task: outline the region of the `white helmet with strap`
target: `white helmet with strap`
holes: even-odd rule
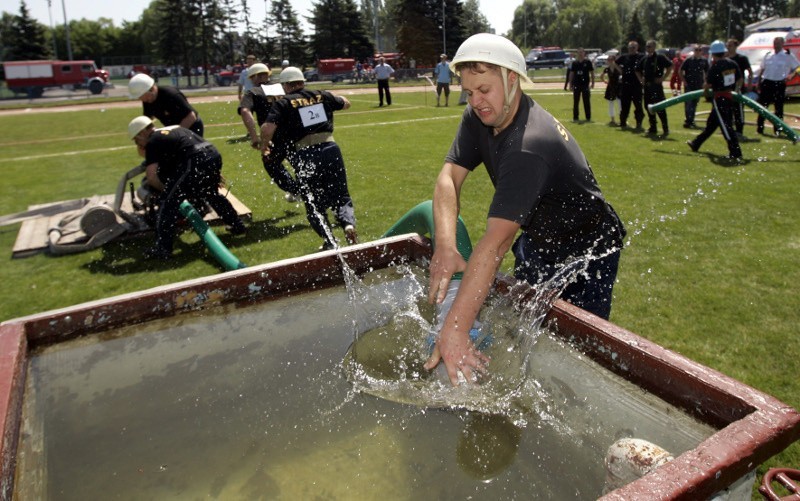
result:
[[[306,80],[302,72],[299,68],[290,66],[283,69],[279,75],[280,83],[306,82]]]
[[[456,68],[460,63],[477,62],[495,65],[500,67],[505,93],[505,106],[507,114],[512,98],[517,89],[518,79],[514,84],[512,88],[508,90],[508,71],[513,71],[525,82],[532,83],[527,74],[526,61],[520,49],[512,42],[506,38],[498,35],[487,33],[479,33],[471,36],[461,44],[450,64],[451,70],[457,74]]]
[[[269,76],[271,75],[271,71],[267,65],[263,63],[255,63],[246,69],[246,73],[247,77],[251,79],[257,75],[265,73]]]
[[[138,99],[152,88],[155,83],[154,79],[148,75],[143,73],[138,73],[131,78],[128,84],[130,99]]]
[[[130,121],[128,125],[128,134],[130,139],[134,138],[142,131],[153,124],[152,118],[145,116],[139,116]]]

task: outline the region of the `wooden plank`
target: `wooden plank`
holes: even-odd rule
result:
[[[45,207],[56,207],[60,205],[69,209],[54,215],[44,215],[23,221],[12,251],[12,258],[29,257],[47,249],[49,242],[48,232],[69,214],[77,212],[75,208],[80,201],[89,199],[72,200],[45,204],[30,205],[29,210]],[[239,216],[247,220],[252,219],[252,211],[234,195],[225,188],[220,188],[220,193],[225,194]],[[82,232],[72,234],[62,237],[61,242],[67,244],[88,242],[89,237]],[[221,218],[212,210],[203,217],[205,221],[212,225],[221,223]],[[121,210],[127,212],[134,212],[129,196],[125,196],[121,205]],[[126,233],[124,238],[138,237],[151,234],[152,230],[138,232]],[[114,194],[99,196],[100,201],[112,206],[114,201]],[[78,210],[82,210],[81,206]]]

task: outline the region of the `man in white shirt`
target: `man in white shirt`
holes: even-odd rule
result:
[[[391,106],[391,95],[389,87],[389,78],[396,72],[391,66],[385,63],[385,57],[379,57],[379,64],[375,66],[374,71],[377,82],[379,95],[379,106],[382,107],[384,102],[384,94],[385,92],[387,106]]]
[[[248,78],[247,69],[255,63],[256,59],[255,55],[246,55],[246,63],[245,67],[240,74],[238,85],[238,98],[240,102],[245,92],[249,90],[253,87],[252,81]]]
[[[774,51],[766,54],[761,63],[758,79],[757,90],[759,95],[758,103],[767,108],[770,104],[774,104],[775,114],[778,118],[783,118],[783,103],[785,99],[786,81],[800,66],[798,59],[793,55],[783,50],[784,42],[784,37],[776,37],[773,42]],[[757,121],[757,133],[764,134],[764,117],[759,115]]]

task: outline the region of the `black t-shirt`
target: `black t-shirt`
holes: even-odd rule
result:
[[[749,72],[752,76],[752,69],[747,56],[737,53],[730,57],[729,59],[733,60],[738,66],[742,74],[743,78],[745,71]]]
[[[714,92],[725,91],[730,91],[735,90],[735,84],[737,80],[741,78],[742,73],[737,63],[728,58],[721,58],[713,61],[706,80],[708,84]]]
[[[667,68],[671,68],[672,64],[668,58],[662,54],[654,53],[654,54],[645,56],[639,61],[637,69],[643,76],[646,84],[652,82],[656,79],[662,78]]]
[[[683,62],[681,68],[688,87],[695,89],[701,88],[705,80],[705,75],[708,73],[709,67],[708,61],[704,58],[689,57]]]
[[[156,117],[164,126],[178,125],[191,112],[197,112],[190,104],[181,91],[173,87],[167,86],[158,86],[158,91],[154,103],[143,103],[143,114],[150,117]]]
[[[171,126],[154,130],[145,147],[145,165],[158,164],[157,173],[158,178],[167,186],[179,177],[185,167],[187,162],[194,155],[194,146],[206,142],[203,138],[191,130],[178,126]]]
[[[622,69],[622,75],[621,84],[641,85],[636,74],[636,70],[643,55],[639,53],[632,54],[628,53],[617,57],[617,65]]]
[[[257,85],[251,89],[247,90],[243,96],[239,107],[246,108],[255,114],[259,126],[263,125],[266,121],[269,112],[273,103],[280,99],[280,96],[266,96],[261,86]]]
[[[484,125],[469,105],[465,111],[456,136],[446,157],[447,161],[471,170],[483,163],[496,190],[487,215],[516,222],[530,235],[539,254],[560,262],[570,256],[580,256],[595,245],[602,250],[621,244],[622,226],[615,214],[605,201],[590,167],[581,149],[573,137],[558,120],[527,96],[523,95],[514,121],[498,135],[494,135],[491,128]]]
[[[343,109],[344,105],[343,99],[334,95],[327,91],[313,91],[304,89],[296,93],[285,96],[273,104],[266,121],[277,125],[278,129],[282,129],[282,137],[291,143],[295,143],[307,135],[317,133],[334,132],[334,117],[333,112]]]
[[[572,74],[572,85],[576,88],[584,88],[588,87],[591,80],[591,74],[593,71],[593,65],[591,61],[585,58],[582,62],[577,60],[573,61],[570,67],[570,71]]]

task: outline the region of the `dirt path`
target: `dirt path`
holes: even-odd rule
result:
[[[26,108],[0,109],[0,116],[19,115],[38,113],[54,113],[113,108],[139,108],[142,104],[137,100],[95,102],[82,104],[78,102],[67,104],[60,103],[49,106],[41,106]],[[191,103],[225,102],[234,103],[237,99],[235,93],[231,93],[231,87],[215,87],[210,89],[182,89]],[[332,87],[325,89],[344,96],[354,95],[375,94],[377,99],[377,89],[373,87],[363,88]],[[423,86],[391,86],[391,93],[397,93],[422,92],[434,90],[428,85]],[[525,90],[545,90],[561,88],[562,83],[554,82],[537,82],[532,85],[525,85]],[[104,91],[108,97],[127,97],[127,87],[117,86]],[[72,95],[53,96],[50,100],[63,99],[84,99],[83,93]],[[40,99],[34,100],[21,99],[7,101],[7,103],[40,103],[47,102]],[[451,88],[453,92],[460,92],[460,86],[454,84]]]

